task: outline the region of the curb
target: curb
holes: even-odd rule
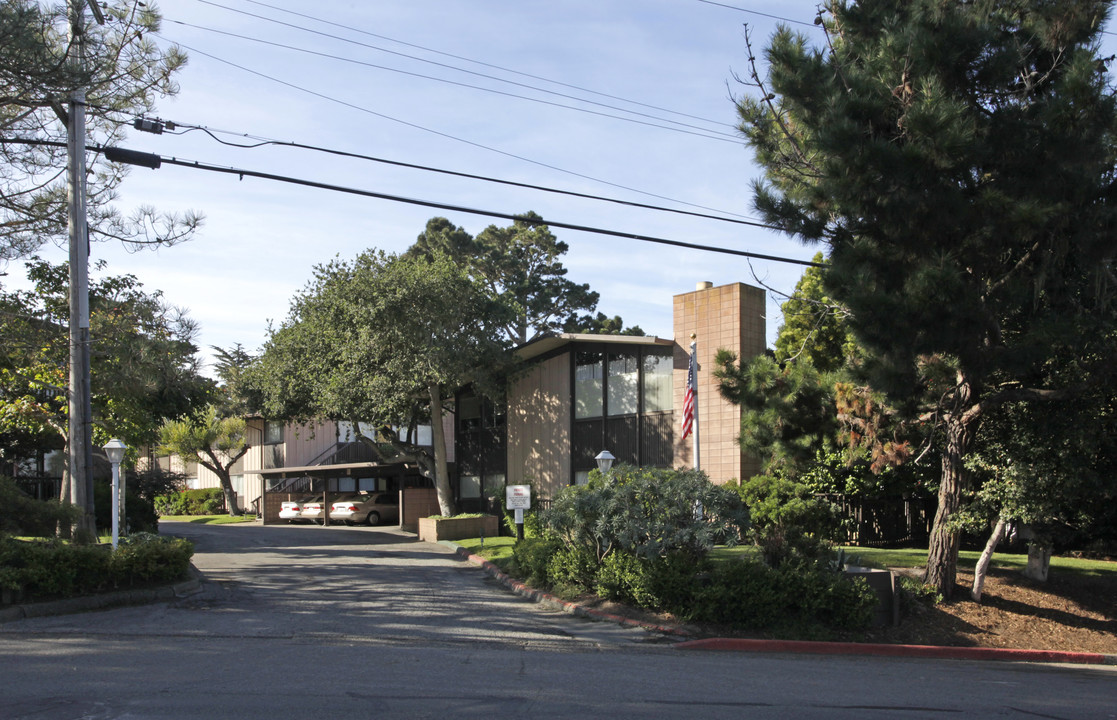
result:
[[[870,656],[968,660],[989,660],[1018,662],[1117,665],[1117,656],[1097,653],[996,648],[906,645],[753,639],[710,638],[680,642],[675,647],[682,650],[700,650]]]
[[[680,641],[672,647],[683,650],[841,655],[941,659],[1106,665],[1117,666],[1117,655],[1099,653],[991,648],[856,643],[729,638],[705,638]],[[642,622],[578,605],[530,587],[510,577],[489,561],[450,541],[439,542],[455,550],[458,556],[480,567],[505,587],[526,598],[577,616],[592,618],[677,636],[688,637],[692,634],[679,628]]]
[[[44,602],[13,605],[0,609],[0,624],[28,618],[55,616],[134,605],[148,604],[182,598],[201,592],[202,579],[201,573],[191,564],[189,568],[190,579],[166,586],[133,590],[125,590]]]

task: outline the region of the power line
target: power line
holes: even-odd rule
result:
[[[633,207],[739,224],[766,228],[771,227],[758,221],[696,212],[585,193],[464,172],[377,157],[364,154],[290,141],[282,141],[223,130],[219,130],[176,122],[173,127],[189,130],[199,130],[223,145],[246,149],[252,149],[264,146],[277,146],[308,150],[406,168],[533,190]],[[215,133],[227,134],[258,141],[252,144],[235,143],[220,139]]]
[[[107,160],[157,168],[163,164],[174,165],[224,174],[236,175],[240,178],[252,177],[303,186],[431,208],[514,221],[524,219],[521,215],[406,197],[282,175],[232,167],[223,167],[197,161],[183,160],[117,147],[95,146],[91,149],[103,151]],[[543,218],[535,224],[557,228],[703,251],[812,267],[823,267],[826,265],[809,261],[687,242],[548,219]],[[781,231],[777,226],[763,226],[769,229]],[[52,141],[40,141],[34,144],[52,144]],[[0,138],[0,142],[16,142],[18,141]]]
[[[687,113],[642,102],[525,72],[447,52],[326,20],[318,17],[290,10],[256,0],[243,0],[249,3],[360,34],[373,37],[420,50],[512,74],[595,95],[650,109],[717,125],[725,125],[722,122]],[[254,17],[261,17],[207,0],[198,0],[199,2]],[[544,89],[524,85],[543,92],[551,92]],[[314,32],[300,26],[291,26],[310,32]],[[424,62],[431,62],[421,58],[411,58]],[[502,82],[511,82],[500,78],[492,78]],[[464,72],[470,72],[459,68],[446,66]],[[575,98],[585,102],[592,102],[581,98]],[[278,22],[269,18],[261,18]]]
[[[802,21],[766,13],[710,0],[697,0],[698,2],[734,10],[746,13],[783,21],[789,23],[803,25],[811,27],[816,27],[817,23]]]
[[[671,127],[628,117],[621,116],[499,90],[377,64],[263,39],[176,20],[169,20],[174,24],[283,49],[370,68],[378,69],[466,88],[589,114],[725,142],[739,143],[740,139],[731,134],[654,116],[563,94],[536,88],[531,89],[639,116],[662,121],[680,127]],[[481,76],[504,82],[510,82],[483,75]],[[526,87],[531,87],[518,83],[510,83]],[[372,47],[357,42],[364,47]],[[438,63],[434,64],[449,67]]]
[[[378,112],[289,82],[205,52],[181,43],[176,43],[181,47],[197,54],[257,76],[333,103],[438,136],[558,172],[646,196],[712,212],[724,212],[717,209],[656,194],[580,173],[502,150]],[[169,42],[171,41],[155,32],[150,34]]]

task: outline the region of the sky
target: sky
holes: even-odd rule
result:
[[[754,91],[736,78],[748,75],[747,31],[758,61],[779,20],[815,39],[816,0],[565,0],[554,2],[499,0],[318,0],[164,0],[159,44],[177,43],[190,56],[176,96],[159,100],[155,116],[177,123],[180,135],[131,132],[123,146],[178,159],[249,170],[506,215],[533,210],[547,220],[802,260],[819,251],[775,231],[734,223],[561,195],[289,147],[237,148],[225,143],[254,144],[263,139],[287,141],[429,167],[734,219],[756,219],[750,184],[762,175],[736,128],[734,97]],[[172,247],[132,253],[110,242],[94,244],[90,261],[106,260],[105,275],[133,274],[200,323],[199,347],[242,345],[253,353],[266,341],[269,321],[283,322],[293,296],[311,279],[314,266],[374,248],[403,253],[433,216],[443,216],[473,234],[511,221],[460,210],[444,210],[166,164],[157,170],[135,167],[121,189],[120,208],[149,204],[165,211],[198,210],[206,220],[192,241]],[[672,295],[691,291],[699,281],[770,286],[766,318],[770,345],[780,325],[779,304],[803,273],[800,266],[556,228],[553,233],[570,247],[563,260],[571,279],[600,292],[599,310],[660,337],[672,338]],[[40,254],[54,261],[65,260],[65,250],[51,247]],[[16,264],[5,279],[16,286],[20,271]]]

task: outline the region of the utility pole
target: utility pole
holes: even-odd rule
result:
[[[88,290],[88,266],[89,244],[86,211],[85,115],[85,88],[79,87],[72,91],[69,99],[67,123],[69,234],[69,336],[70,350],[69,435],[68,439],[71,503],[84,511],[77,525],[78,536],[96,538],[92,468],[91,401],[89,353],[90,337]],[[77,79],[83,77],[85,65],[84,0],[69,0],[69,66]]]

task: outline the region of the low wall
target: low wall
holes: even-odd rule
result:
[[[419,539],[423,541],[432,542],[482,537],[494,537],[498,531],[498,518],[491,515],[484,515],[479,517],[453,518],[435,518],[427,517],[419,519]]]

